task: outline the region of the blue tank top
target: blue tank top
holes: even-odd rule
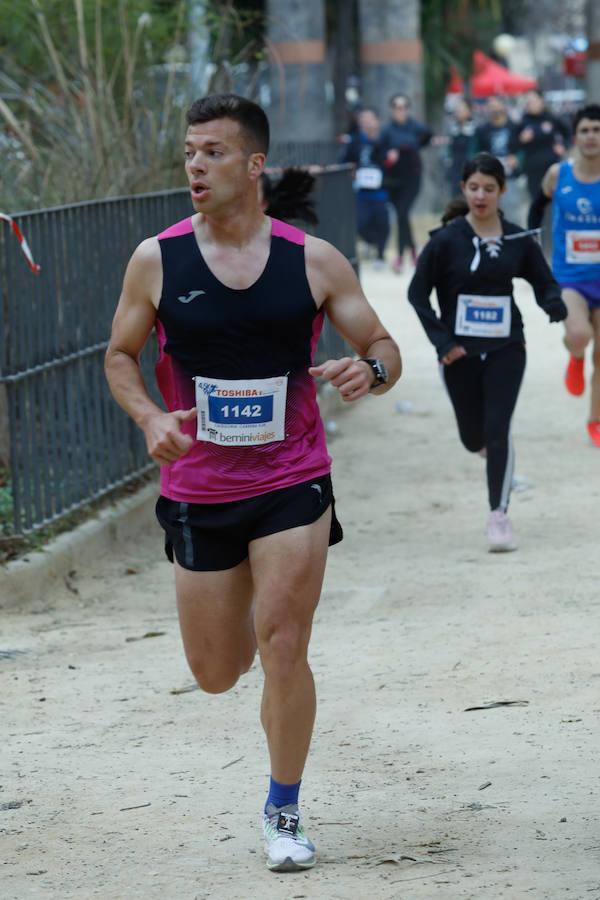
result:
[[[600,180],[592,183],[587,183],[577,180],[573,171],[573,161],[569,160],[560,164],[558,180],[553,199],[552,231],[553,235],[553,272],[559,283],[585,282],[600,279]]]

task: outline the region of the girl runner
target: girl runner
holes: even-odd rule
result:
[[[515,277],[525,278],[532,286],[538,305],[547,313],[551,322],[563,320],[568,314],[560,290],[532,233],[504,219],[499,209],[499,200],[505,189],[505,173],[501,161],[487,153],[480,153],[465,163],[462,185],[463,196],[451,202],[442,216],[442,227],[434,231],[420,256],[408,295],[430,340],[436,348],[443,378],[456,415],[460,438],[465,447],[486,457],[490,512],[487,525],[489,551],[516,550],[511,523],[506,513],[512,481],[514,458],[510,429],[526,360],[522,318],[513,296],[512,282]],[[430,301],[430,293],[436,289],[440,314],[435,313]]]

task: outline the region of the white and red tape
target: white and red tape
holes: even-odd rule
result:
[[[40,266],[35,262],[28,244],[24,236],[12,217],[4,213],[0,212],[0,219],[6,221],[11,225],[12,229],[20,243],[21,249],[30,267],[35,274],[39,274],[40,270]]]

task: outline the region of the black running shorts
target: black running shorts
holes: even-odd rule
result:
[[[161,495],[156,503],[156,516],[165,533],[165,552],[172,563],[174,555],[181,567],[195,571],[213,571],[230,569],[242,562],[248,555],[248,543],[257,538],[314,522],[332,505],[332,516],[329,541],[330,546],[343,540],[343,532],[335,514],[335,504],[330,475],[323,475],[302,483],[243,500],[209,504],[196,504],[171,500]]]

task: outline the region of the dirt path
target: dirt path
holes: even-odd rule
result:
[[[586,442],[586,400],[567,397],[561,383],[564,361],[560,326],[549,326],[526,288],[519,292],[530,347],[528,369],[514,425],[518,474],[532,484],[512,497],[511,512],[520,548],[515,554],[489,555],[485,546],[486,495],[482,460],[462,450],[430,347],[405,299],[407,280],[365,268],[362,276],[368,295],[402,346],[406,374],[392,393],[336,412],[337,435],[331,440],[338,511],[347,539],[332,551],[314,630],[311,657],[319,693],[318,719],[302,792],[305,824],[319,851],[319,865],[307,874],[275,876],[264,867],[259,818],[268,778],[267,757],[258,722],[261,677],[258,665],[226,696],[208,697],[193,689],[180,647],[169,564],[162,560],[157,530],[86,571],[75,572],[64,590],[2,614],[0,651],[24,651],[0,660],[2,740],[1,818],[3,898],[143,898],[147,900],[289,898],[317,900],[413,900],[476,898],[600,898],[600,840],[597,827],[600,660],[598,654],[597,511],[600,499],[599,452]],[[512,705],[466,710],[508,700]]]

